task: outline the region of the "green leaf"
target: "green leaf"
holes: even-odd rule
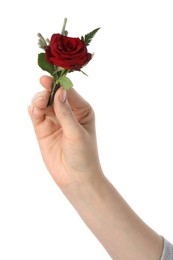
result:
[[[56,83],[60,83],[65,90],[69,90],[73,85],[72,81],[67,77],[65,76],[61,76],[60,78],[56,80]]]
[[[92,39],[96,33],[100,28],[98,28],[89,33],[84,36],[84,38],[82,35],[81,40],[83,40],[85,43],[87,47],[90,43]]]
[[[52,75],[53,75],[55,68],[54,70],[54,65],[47,62],[46,58],[46,54],[45,53],[41,53],[39,54],[38,55],[38,64],[41,69],[46,71],[50,73]]]

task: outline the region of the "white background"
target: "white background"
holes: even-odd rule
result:
[[[42,161],[30,120],[27,113],[27,108],[33,95],[40,90],[39,79],[43,72],[37,65],[37,55],[40,50],[37,45],[37,32],[41,32],[44,36],[49,38],[52,33],[60,32],[64,17],[68,18],[67,28],[70,36],[77,37],[89,32],[97,27],[101,27],[90,46],[88,51],[96,53],[93,59],[85,68],[88,78],[78,72],[71,74],[75,89],[81,93],[92,105],[95,111],[99,151],[103,169],[107,176],[138,215],[157,232],[173,242],[173,208],[172,204],[173,190],[173,70],[173,2],[166,0],[150,0],[140,1],[136,0],[106,1],[61,1],[55,0],[30,2],[21,0],[11,1],[1,1],[0,8],[0,73],[1,77],[0,92],[1,99],[0,104],[1,117],[0,130],[0,259],[35,260],[64,260],[75,259],[84,260],[93,259],[106,260],[110,259],[106,252],[85,225],[50,177]]]

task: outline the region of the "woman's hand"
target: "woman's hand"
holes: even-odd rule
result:
[[[84,221],[108,252],[112,259],[124,259],[122,260],[137,259],[145,260],[154,259],[160,259],[163,246],[162,238],[158,234],[145,224],[129,206],[113,186],[102,173],[97,150],[94,119],[94,114],[90,105],[72,89],[67,92],[67,97],[65,92],[61,87],[57,92],[55,96],[53,107],[47,107],[47,103],[49,98],[52,82],[51,77],[41,77],[41,84],[45,87],[46,91],[37,94],[34,98],[29,109],[29,113],[32,120],[33,124],[44,161],[48,169],[55,181]]]
[[[90,105],[73,89],[71,89],[66,92],[62,87],[57,91],[54,99],[54,103],[52,107],[47,107],[47,105],[52,85],[52,78],[44,75],[40,80],[41,84],[46,90],[35,95],[28,110],[32,121],[43,159],[46,165],[48,170],[57,184],[62,189],[64,189],[70,185],[75,184],[79,184],[85,182],[91,182],[96,178],[101,175],[101,167],[99,161],[96,141],[94,113]]]

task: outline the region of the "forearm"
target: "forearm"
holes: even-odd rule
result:
[[[128,205],[112,185],[105,177],[98,178],[100,179],[89,184],[73,186],[67,189],[64,192],[66,196],[72,204],[88,227],[102,244],[113,259],[131,260],[159,260],[162,252],[162,238],[145,224],[134,212]]]

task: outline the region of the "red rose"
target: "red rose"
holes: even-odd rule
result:
[[[75,38],[69,37],[59,34],[53,34],[50,41],[50,45],[45,47],[46,55],[47,62],[66,69],[75,70],[79,70],[87,63],[91,60],[92,56],[91,54],[87,52],[86,43],[78,38]]]

